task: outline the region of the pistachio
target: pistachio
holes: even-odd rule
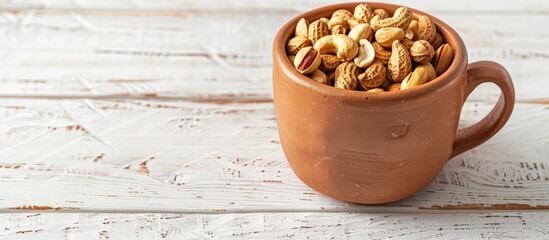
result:
[[[320,65],[321,61],[320,55],[316,50],[311,47],[305,47],[300,50],[296,55],[296,56],[294,60],[294,65],[298,71],[299,72],[303,74],[307,74],[312,72],[317,69]]]
[[[401,86],[401,90],[409,89],[415,87],[419,86],[428,82],[429,80],[429,74],[422,68],[416,68],[411,74],[411,75],[408,80],[407,78],[406,84],[404,80]]]
[[[451,64],[453,60],[454,54],[453,50],[450,46],[449,44],[443,44],[442,46],[438,48],[433,59],[431,63],[434,68],[437,75],[438,76],[439,76],[447,70]]]
[[[430,63],[426,63],[424,64],[420,64],[415,67],[415,69],[420,69],[420,68],[424,69],[424,70],[428,75],[428,81],[430,81],[436,78],[437,76],[434,68]]]

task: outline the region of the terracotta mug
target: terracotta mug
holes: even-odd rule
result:
[[[436,79],[418,87],[398,92],[372,93],[339,89],[318,83],[297,72],[285,53],[285,44],[293,35],[296,23],[302,17],[311,22],[322,17],[330,17],[332,12],[338,9],[353,10],[358,3],[354,2],[323,7],[299,15],[284,25],[275,38],[273,48],[273,81],[275,112],[281,144],[291,167],[297,176],[307,185],[319,192],[342,201],[373,204],[390,202],[405,198],[421,190],[433,180],[449,159],[486,141],[502,128],[510,116],[514,106],[514,88],[510,75],[502,66],[494,62],[485,61],[468,64],[466,47],[456,31],[440,20],[428,14],[412,9],[415,20],[420,15],[427,15],[436,23],[437,29],[455,52],[454,60],[448,70]],[[485,82],[495,83],[501,90],[502,94],[491,112],[475,125],[457,130],[462,107],[468,95],[480,84]],[[366,3],[373,8],[384,8],[391,14],[400,6],[380,3]]]

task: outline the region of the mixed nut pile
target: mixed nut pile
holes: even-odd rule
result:
[[[300,19],[295,28],[295,36],[288,41],[286,48],[289,58],[299,72],[321,83],[333,86],[341,89],[358,90],[372,92],[398,91],[418,86],[434,79],[448,69],[453,59],[454,54],[452,49],[437,32],[435,24],[426,16],[421,16],[417,19],[412,19],[412,12],[407,8],[400,6],[391,17],[385,9],[373,9],[366,4],[358,4],[353,13],[343,8],[332,13],[331,19],[321,18],[310,23],[304,18]]]

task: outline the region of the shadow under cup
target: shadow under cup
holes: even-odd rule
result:
[[[436,79],[418,87],[398,92],[372,93],[339,89],[318,83],[297,72],[288,59],[285,50],[286,43],[293,35],[296,23],[302,17],[311,22],[322,17],[330,17],[332,12],[339,9],[353,10],[358,3],[346,3],[323,7],[302,14],[289,21],[277,34],[273,47],[273,85],[275,109],[281,145],[293,171],[307,185],[319,192],[337,199],[357,203],[384,203],[398,200],[414,194],[429,184],[437,175],[448,159],[485,141],[499,130],[507,120],[511,112],[494,115],[502,126],[488,126],[496,130],[469,145],[456,147],[456,134],[461,110],[467,96],[478,84],[471,84],[468,80],[467,53],[463,42],[456,32],[443,22],[423,12],[411,9],[416,20],[419,15],[428,15],[436,24],[437,30],[454,51],[454,59],[448,70]],[[380,3],[367,3],[373,8],[384,8],[391,14],[400,6]],[[510,94],[514,103],[514,94],[508,93],[497,103],[509,109]]]

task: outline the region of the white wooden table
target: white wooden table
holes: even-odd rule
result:
[[[300,12],[337,1],[260,1],[176,0],[170,1],[112,0],[0,0],[0,239],[240,239],[244,238],[263,239],[328,239],[332,238],[367,239],[545,238],[549,231],[549,37],[549,2],[535,0],[486,2],[473,0],[457,1],[422,1],[404,0],[397,3],[427,11],[446,21],[460,33],[468,48],[470,61],[489,59],[503,64],[513,76],[517,94],[515,112],[501,132],[484,144],[451,160],[432,184],[410,198],[386,205],[364,206],[337,201],[319,194],[299,181],[288,166],[278,141],[271,91],[271,46],[274,35],[283,23]],[[499,94],[497,87],[487,85],[471,94],[462,114],[462,126],[472,124],[483,116],[493,105]]]

